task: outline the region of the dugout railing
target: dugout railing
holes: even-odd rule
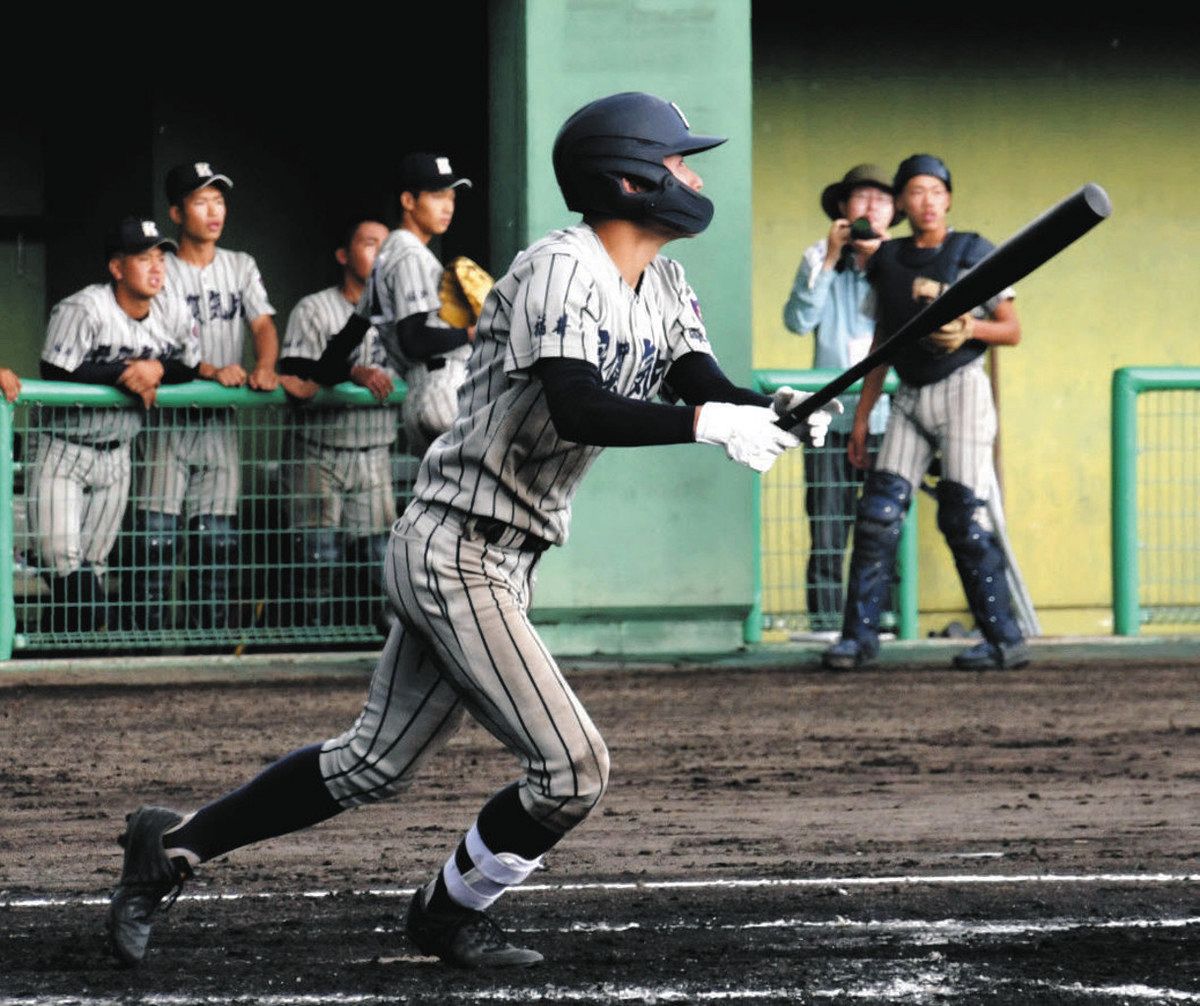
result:
[[[822,541],[814,551],[807,508],[803,452],[791,450],[781,457],[767,474],[756,480],[755,513],[759,522],[755,560],[755,601],[744,630],[748,642],[773,642],[816,633],[833,634],[841,626],[840,594],[810,589],[808,573],[810,557],[823,558],[840,571],[839,581],[844,587],[854,520],[854,485],[848,485],[849,492],[832,494],[841,498],[837,512],[824,511],[818,518],[829,530],[836,523],[839,533],[822,537],[846,542],[844,549],[831,548]],[[901,640],[918,638],[917,549],[916,519],[919,497],[917,493],[903,527],[892,611],[885,616],[883,629],[893,631]],[[755,370],[754,387],[768,395],[784,385],[803,391],[817,391],[841,372],[831,369],[804,370]],[[889,394],[898,388],[898,379],[890,372],[884,386]],[[823,454],[844,449],[829,444],[815,452]],[[861,382],[850,389],[852,394],[861,387]]]
[[[1112,441],[1111,446],[1113,622],[1116,635],[1136,635],[1144,624],[1188,630],[1200,623],[1200,367],[1130,367],[1114,371],[1112,383]]]
[[[378,643],[384,615],[379,538],[361,528],[391,526],[381,502],[387,497],[401,510],[410,492],[418,461],[405,453],[399,413],[405,390],[401,384],[383,406],[364,389],[348,383],[322,390],[303,407],[289,401],[281,389],[267,393],[200,382],[159,388],[155,407],[143,413],[144,426],[131,443],[128,501],[86,489],[88,471],[78,461],[101,456],[76,451],[72,441],[86,441],[73,410],[139,410],[127,395],[111,387],[27,380],[16,403],[0,409],[0,661],[19,653],[239,652],[247,646],[296,648]],[[144,516],[153,483],[148,479],[152,436],[177,435],[198,464],[212,464],[213,439],[188,435],[223,423],[238,452],[241,486],[234,515],[222,538],[185,510],[167,529]],[[112,546],[100,564],[97,591],[77,586],[61,533],[75,524],[87,537],[104,521],[117,522]],[[35,465],[46,466],[46,438],[55,438],[81,478],[82,489],[60,501],[31,500]],[[300,481],[298,471],[315,466],[351,486],[359,514],[350,528],[334,534],[322,527],[325,477]],[[391,428],[394,442],[382,448],[321,453],[329,442],[377,442],[381,431]],[[386,490],[362,493],[363,471],[385,472]],[[110,511],[88,506],[101,494]],[[356,438],[357,424],[372,431]]]

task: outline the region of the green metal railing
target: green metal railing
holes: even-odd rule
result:
[[[807,569],[811,547],[807,509],[802,452],[793,450],[778,460],[769,473],[756,481],[754,511],[758,522],[757,547],[754,559],[755,594],[753,606],[745,626],[746,642],[760,642],[766,630],[825,630],[840,627],[841,611],[809,611]],[[898,561],[899,579],[895,596],[894,629],[901,639],[912,639],[918,636],[916,495],[902,531]],[[785,385],[804,391],[817,391],[840,373],[831,369],[806,370],[764,370],[754,372],[754,387],[767,395]],[[852,504],[844,513],[823,515],[823,519],[841,521],[847,530],[853,525],[854,513]],[[830,557],[843,571],[849,556],[849,545],[844,554]],[[899,385],[895,375],[889,374],[884,391],[894,392]]]
[[[1136,635],[1144,623],[1181,626],[1200,624],[1200,367],[1134,367],[1115,370],[1112,382],[1112,565],[1114,632],[1119,635]]]
[[[0,661],[18,652],[173,652],[181,649],[238,652],[247,647],[376,644],[384,604],[379,582],[380,550],[360,519],[352,528],[323,527],[325,516],[298,518],[300,504],[309,503],[314,514],[329,494],[311,491],[298,473],[333,456],[312,445],[331,442],[327,423],[359,423],[375,432],[362,442],[379,443],[379,430],[398,430],[396,440],[369,451],[378,489],[353,498],[367,501],[376,526],[391,508],[402,509],[410,491],[418,460],[404,453],[403,432],[397,420],[405,389],[400,384],[387,403],[392,419],[369,411],[382,408],[365,389],[349,384],[322,390],[305,407],[289,403],[282,390],[266,393],[202,382],[159,388],[155,407],[144,414],[145,428],[132,440],[128,501],[112,546],[99,568],[97,596],[66,595],[58,586],[66,580],[53,541],[26,508],[35,457],[57,435],[59,445],[72,436],[70,418],[117,409],[134,410],[129,396],[111,387],[27,380],[16,404],[0,403]],[[238,446],[241,489],[225,553],[206,551],[203,520],[189,528],[187,512],[179,516],[170,553],[152,552],[145,514],[157,498],[148,497],[151,437],[166,432],[183,437],[217,421]],[[361,472],[366,456],[350,449],[335,466]],[[227,604],[215,597],[208,572],[228,589]],[[138,566],[149,553],[168,557],[152,568]],[[146,583],[165,584],[165,595],[155,595]]]

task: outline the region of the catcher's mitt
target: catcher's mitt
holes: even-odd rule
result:
[[[468,328],[478,320],[484,299],[494,284],[493,277],[468,257],[460,256],[448,263],[443,272],[439,288],[440,307],[439,316],[448,324],[457,328]]]

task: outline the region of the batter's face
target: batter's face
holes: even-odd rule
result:
[[[339,248],[336,253],[337,261],[348,270],[357,281],[365,283],[370,273],[379,248],[388,235],[388,228],[378,221],[363,221],[356,229],[347,248]]]
[[[163,249],[159,246],[137,254],[112,257],[109,262],[110,273],[119,286],[133,297],[147,300],[154,297],[161,290],[165,277],[165,259]]]
[[[909,180],[902,191],[900,204],[910,221],[914,231],[928,233],[945,229],[947,215],[951,205],[951,194],[941,179],[928,175],[918,175]]]
[[[695,191],[700,191],[703,187],[703,179],[686,164],[682,155],[674,154],[664,158],[663,163],[679,181]]]
[[[194,242],[205,243],[218,241],[223,231],[227,211],[224,193],[217,186],[206,186],[184,197],[181,206],[171,206],[170,211],[171,218],[180,227],[184,237]]]
[[[858,186],[852,189],[843,207],[844,217],[851,221],[866,217],[877,234],[885,234],[891,223],[894,213],[894,200],[892,194],[873,186]]]
[[[433,236],[444,234],[448,229],[454,216],[456,196],[456,190],[452,188],[433,191],[423,191],[416,194],[409,192],[401,193],[401,205],[404,212],[405,226],[426,240]]]

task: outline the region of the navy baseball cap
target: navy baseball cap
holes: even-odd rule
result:
[[[927,175],[940,179],[945,185],[948,191],[952,191],[951,174],[945,163],[939,158],[930,154],[913,154],[900,163],[893,180],[893,190],[897,195],[901,193],[904,187],[911,178],[921,175]]]
[[[166,176],[165,187],[169,205],[176,206],[181,205],[184,198],[197,190],[209,186],[215,186],[225,192],[233,187],[233,182],[228,176],[215,172],[209,162],[199,161],[174,166]]]
[[[155,247],[166,247],[173,251],[177,250],[176,242],[161,235],[158,226],[153,220],[132,216],[127,216],[108,232],[105,239],[105,261],[117,256],[139,254]]]
[[[414,152],[404,156],[398,166],[396,188],[397,192],[409,192],[438,191],[460,186],[473,187],[470,179],[456,174],[447,156],[425,152]]]

